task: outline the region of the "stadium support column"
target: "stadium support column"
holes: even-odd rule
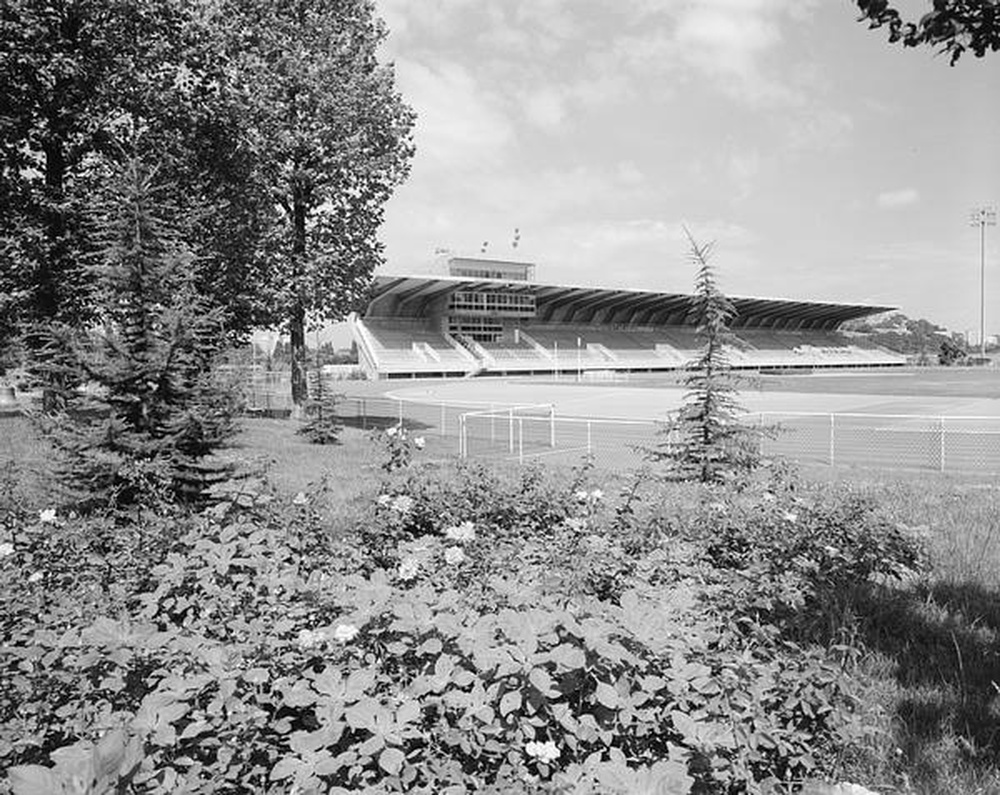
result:
[[[987,225],[996,225],[996,210],[991,207],[984,206],[974,209],[970,216],[970,225],[979,227],[980,231],[980,358],[985,360],[986,351],[985,332],[985,230]]]

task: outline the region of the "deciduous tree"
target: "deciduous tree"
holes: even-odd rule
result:
[[[82,220],[108,172],[124,163],[136,134],[142,137],[146,151],[155,151],[161,174],[174,190],[172,201],[191,218],[188,244],[198,252],[195,284],[201,294],[226,311],[227,329],[238,334],[249,329],[267,303],[251,273],[261,235],[259,207],[267,202],[251,177],[253,158],[244,138],[240,106],[226,90],[225,36],[215,4],[198,0],[5,0],[0,15],[0,94],[5,105],[0,113],[0,294],[5,295],[0,347],[19,331],[43,321],[82,325],[94,316],[93,282],[83,263],[91,246]]]
[[[908,47],[928,46],[937,48],[950,55],[950,61],[953,66],[965,52],[972,52],[977,58],[1000,49],[1000,4],[995,0],[933,0],[926,14],[916,21],[904,20],[898,10],[887,0],[855,0],[862,13],[861,20],[869,22],[871,28],[888,27],[890,42],[899,42]]]
[[[274,209],[262,249],[262,279],[273,311],[271,321],[289,330],[292,350],[292,400],[300,412],[307,396],[305,333],[307,321],[338,321],[364,301],[374,269],[382,260],[382,246],[377,237],[385,203],[394,188],[405,178],[413,151],[411,132],[414,116],[395,88],[393,67],[379,63],[376,50],[387,33],[370,0],[291,0],[279,4],[264,0],[231,0],[230,50],[234,78],[244,90],[246,136],[255,161],[256,179],[269,193]]]

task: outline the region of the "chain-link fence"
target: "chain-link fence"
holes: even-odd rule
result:
[[[559,464],[578,464],[588,455],[599,468],[622,469],[641,465],[645,452],[665,443],[665,420],[558,416],[552,405],[513,405],[502,403],[405,400],[381,396],[352,396],[341,399],[336,410],[346,424],[363,429],[385,428],[400,423],[413,430],[453,440],[455,454],[469,458],[487,458],[517,461],[541,460]],[[773,434],[764,436],[761,449],[765,456],[780,456],[803,464],[949,472],[1000,473],[1000,417],[961,417],[835,413],[764,413],[747,415],[746,421],[773,429]],[[286,412],[290,407],[288,373],[256,372],[247,379],[245,390],[251,412]],[[324,391],[331,394],[349,387],[344,382],[324,382]]]
[[[986,474],[1000,472],[1000,417],[956,417],[904,415],[766,413],[759,416],[759,421],[778,429],[774,439],[766,440],[764,451],[804,463],[865,466],[892,469],[928,470],[943,472],[976,472]]]

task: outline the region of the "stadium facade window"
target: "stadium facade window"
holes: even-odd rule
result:
[[[490,343],[501,342],[503,335],[503,326],[498,322],[476,317],[453,317],[449,319],[448,330],[450,334],[463,336],[480,343]]]
[[[478,279],[491,279],[521,281],[533,281],[535,264],[529,263],[477,258],[457,257],[449,260],[448,264],[449,274],[456,277]]]
[[[534,317],[536,312],[535,296],[520,293],[458,291],[451,295],[449,303],[449,312],[468,314],[480,314],[509,317],[528,318]]]

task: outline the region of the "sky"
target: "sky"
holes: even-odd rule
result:
[[[713,258],[721,288],[731,295],[891,305],[978,338],[981,237],[968,218],[974,207],[1000,204],[1000,53],[980,60],[968,55],[951,68],[947,56],[888,44],[885,30],[868,31],[849,0],[375,0],[390,32],[380,58],[394,64],[397,88],[417,115],[412,173],[389,201],[381,234],[387,259],[379,274],[442,273],[442,254],[476,256],[486,243],[486,256],[534,261],[537,281],[690,293],[694,276],[683,226],[701,243],[714,241]],[[987,333],[1000,333],[1000,226],[986,232]],[[929,10],[929,0],[903,0],[895,5],[912,18]]]

